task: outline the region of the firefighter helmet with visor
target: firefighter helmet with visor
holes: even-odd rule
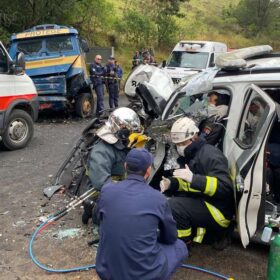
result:
[[[111,113],[106,124],[97,131],[97,135],[109,144],[113,144],[120,140],[126,141],[131,133],[137,132],[141,132],[141,125],[140,120],[137,114],[130,108],[123,107],[117,109]]]
[[[184,117],[179,119],[172,125],[171,132],[171,139],[173,143],[178,144],[190,139],[193,138],[194,135],[199,132],[199,130],[195,124],[195,122],[191,119],[187,117]]]

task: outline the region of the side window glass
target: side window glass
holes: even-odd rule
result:
[[[258,96],[253,96],[250,101],[246,109],[245,108],[246,111],[242,120],[237,139],[243,144],[247,146],[250,146],[254,144],[261,128],[263,125],[265,121],[269,111],[269,109],[265,101]]]
[[[3,49],[0,46],[0,73],[7,73],[8,71],[8,65],[7,56]]]
[[[209,63],[209,67],[214,67],[215,66],[214,59],[214,53],[212,53],[210,59]]]

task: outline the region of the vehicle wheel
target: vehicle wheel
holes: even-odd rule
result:
[[[75,111],[77,115],[83,118],[86,118],[92,116],[94,111],[94,101],[92,95],[89,93],[80,93],[76,100],[75,107]]]
[[[9,150],[13,150],[22,148],[26,146],[33,136],[34,130],[33,120],[29,114],[23,110],[15,109],[11,114],[9,117],[8,121],[7,126],[2,137],[3,144],[5,148]]]

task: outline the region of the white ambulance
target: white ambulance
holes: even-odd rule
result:
[[[38,118],[38,109],[39,105],[37,97],[37,91],[32,81],[24,72],[25,66],[24,57],[22,53],[17,54],[15,62],[13,62],[1,41],[0,44],[0,138],[5,148],[9,150],[13,150],[22,148],[26,146],[32,138],[34,130],[33,122]]]
[[[172,79],[174,84],[178,84],[182,78],[192,75],[204,70],[215,66],[215,59],[221,54],[227,52],[227,45],[223,43],[218,42],[206,41],[181,41],[176,44],[169,57],[168,60],[163,62],[162,66]]]

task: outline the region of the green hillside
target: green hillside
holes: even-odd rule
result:
[[[90,46],[114,46],[116,56],[127,74],[131,68],[131,60],[135,51],[143,47],[154,48],[157,63],[167,58],[174,45],[180,40],[186,39],[201,40],[212,40],[224,42],[231,48],[238,48],[260,44],[269,44],[276,50],[280,50],[280,1],[272,0],[157,0],[34,0],[27,1],[17,0],[12,1],[6,0],[1,0],[0,25],[0,40],[7,44],[11,34],[19,32],[36,25],[51,23],[72,26],[78,29],[80,35],[88,41]]]
[[[259,44],[269,44],[273,46],[275,50],[280,50],[280,42],[276,34],[274,36],[270,36],[269,32],[263,32],[259,34],[253,34],[246,33],[246,28],[240,25],[233,12],[241,1],[239,0],[225,0],[221,1],[211,0],[192,0],[180,4],[180,12],[184,15],[181,17],[175,17],[175,20],[177,27],[174,33],[175,35],[173,40],[169,44],[157,46],[155,41],[154,43],[145,45],[148,47],[154,47],[157,61],[160,62],[167,58],[174,45],[180,40],[209,40],[225,42],[229,48],[237,48],[246,47]],[[124,41],[117,49],[116,53],[120,61],[125,67],[126,72],[130,70],[131,64],[131,57],[136,49],[140,49],[143,45],[127,45]],[[131,8],[131,3],[139,1],[118,0],[120,1],[110,0],[109,2],[114,6],[118,17],[122,18],[129,8]],[[256,5],[259,0],[253,0]],[[250,15],[248,10],[248,12],[248,18]],[[277,19],[278,14],[275,18]]]

